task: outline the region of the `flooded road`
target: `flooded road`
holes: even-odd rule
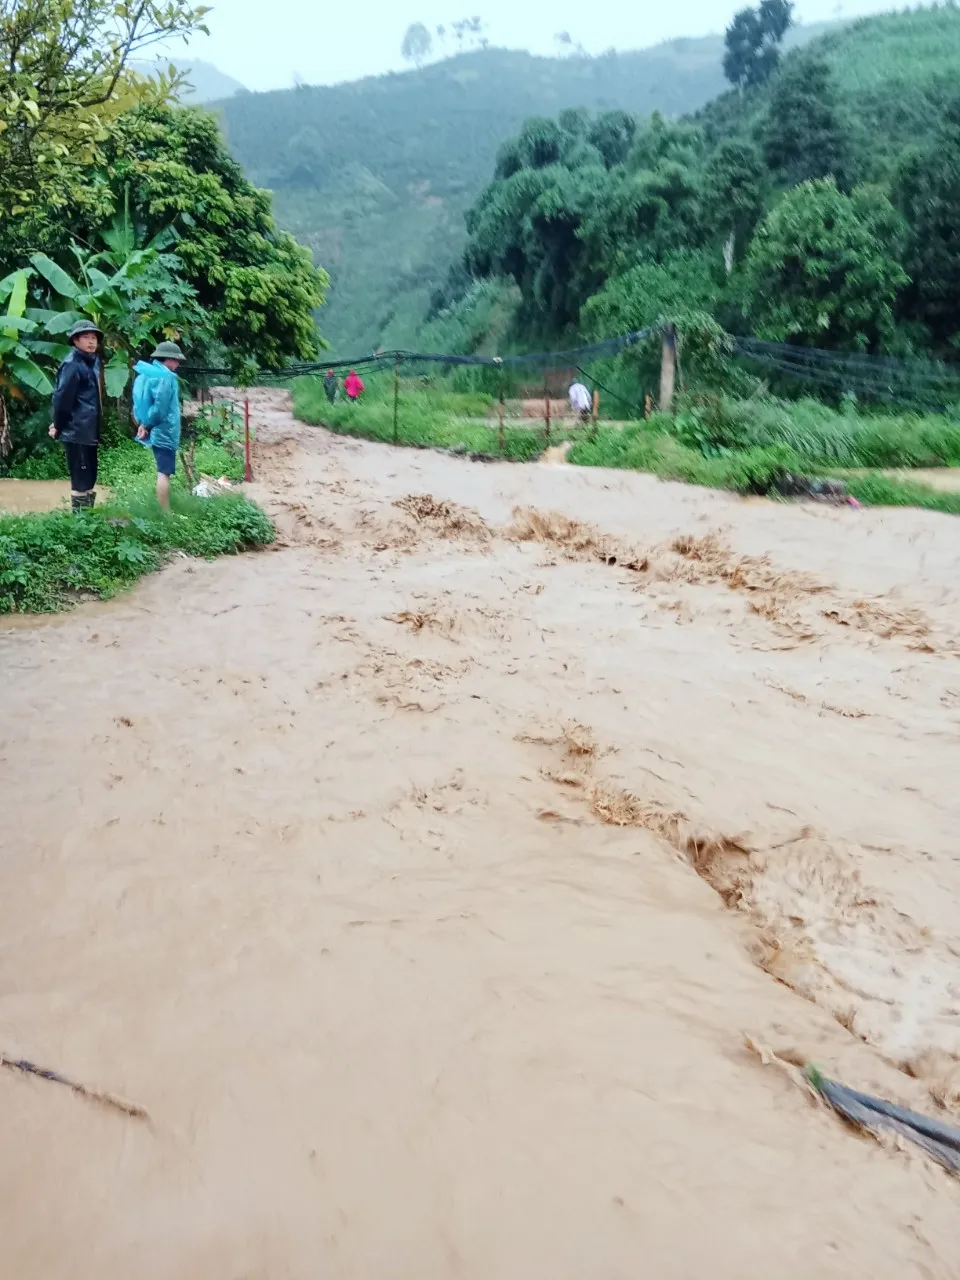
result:
[[[95,1104],[52,1082],[0,1070],[0,1274],[38,1280],[209,1280],[210,1276],[366,1280],[688,1277],[954,1278],[960,1269],[956,1184],[914,1152],[889,1150],[854,1136],[744,1040],[931,1114],[960,1095],[960,866],[956,846],[960,719],[960,544],[949,516],[751,503],[634,475],[556,466],[487,465],[330,436],[292,423],[280,392],[255,397],[257,493],[282,534],[276,550],[208,563],[180,560],[111,605],[1,633],[0,1049],[142,1104],[149,1123]]]
[[[58,507],[68,507],[70,498],[69,480],[39,481],[8,479],[0,479],[0,514],[17,514],[52,510]]]

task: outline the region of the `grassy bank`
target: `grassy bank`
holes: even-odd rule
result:
[[[315,425],[322,425],[337,433],[376,441],[410,446],[443,448],[502,457],[514,461],[526,461],[538,456],[544,447],[543,429],[506,426],[501,450],[496,423],[488,420],[496,415],[496,403],[489,396],[477,393],[459,393],[415,387],[406,382],[402,384],[395,435],[392,379],[372,380],[360,403],[352,405],[341,399],[331,406],[318,379],[304,378],[296,381],[292,387],[294,414],[303,421]]]
[[[0,516],[0,612],[53,612],[87,597],[106,598],[158,567],[176,551],[203,557],[234,553],[271,543],[274,536],[273,524],[259,507],[237,494],[199,500],[187,492],[179,475],[171,491],[172,514],[161,512],[154,494],[155,466],[151,452],[129,440],[100,452],[100,483],[113,492],[110,500],[77,516],[67,511]],[[243,463],[221,445],[199,444],[196,453],[197,471],[239,479]],[[53,448],[13,469],[14,477],[26,479],[57,479],[63,475],[63,449]]]
[[[127,438],[112,447],[100,449],[98,472],[98,484],[115,491],[131,483],[152,480],[157,475],[152,451]],[[10,468],[5,474],[14,479],[39,480],[67,479],[68,475],[63,447],[51,441],[49,447]],[[197,472],[218,477],[225,475],[229,480],[240,481],[243,477],[243,459],[237,452],[211,442],[199,442],[196,447],[195,462]],[[178,471],[182,469],[178,459]]]
[[[601,424],[597,432],[580,434],[567,456],[570,464],[642,470],[667,479],[744,493],[766,493],[774,489],[776,478],[786,470],[813,477],[842,477],[851,495],[864,505],[911,506],[960,515],[960,493],[945,492],[915,481],[880,475],[877,470],[960,466],[960,424],[942,415],[862,413],[851,404],[839,410],[813,400],[788,402],[764,395],[745,400],[725,395],[703,395],[682,398],[675,416],[658,415],[617,428]],[[319,380],[303,379],[293,385],[294,412],[299,419],[342,433],[383,442],[500,455],[496,426],[483,422],[496,408],[489,397],[402,386],[397,433],[394,437],[392,387],[376,383],[359,405],[328,404]],[[537,457],[545,445],[541,425],[506,428],[503,455],[519,462]]]
[[[880,473],[850,474],[845,470],[809,461],[785,445],[760,446],[714,454],[711,458],[646,424],[633,424],[620,431],[600,431],[595,439],[576,442],[567,458],[574,465],[621,468],[645,471],[665,479],[747,494],[764,494],[773,490],[777,475],[787,471],[819,477],[830,476],[843,479],[849,493],[865,506],[915,507],[960,515],[960,493],[941,491],[918,482],[890,477]]]

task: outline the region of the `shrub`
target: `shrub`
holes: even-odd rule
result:
[[[237,552],[272,542],[275,530],[263,511],[245,498],[231,495],[203,500],[179,492],[172,495],[173,513],[167,516],[161,513],[148,487],[130,487],[128,500],[105,505],[79,515],[63,512],[0,517],[0,612],[50,612],[64,607],[85,593],[104,599],[158,566],[174,549],[205,557]]]

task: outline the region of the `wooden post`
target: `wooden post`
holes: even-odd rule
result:
[[[545,441],[549,444],[551,436],[551,425],[550,410],[549,387],[546,372],[544,378],[544,394],[545,416]]]
[[[399,401],[401,357],[398,353],[395,359],[395,376],[394,399],[393,426],[393,439],[394,443],[398,443],[398,423]]]
[[[501,456],[504,452],[505,443],[504,436],[505,398],[502,368],[501,366],[500,378],[498,416],[498,448]]]
[[[674,324],[668,322],[664,327],[662,333],[662,356],[659,409],[664,413],[672,413],[676,374],[676,330]]]
[[[593,391],[592,404],[592,421],[594,430],[595,432],[598,424],[599,408],[599,390],[595,387]]]
[[[250,432],[249,399],[244,399],[244,449],[245,459],[244,482],[249,483],[253,481],[251,450]]]
[[[644,397],[644,415],[645,419],[649,419],[652,411],[652,397],[648,392]]]

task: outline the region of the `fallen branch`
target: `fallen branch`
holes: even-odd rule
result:
[[[149,1114],[145,1108],[109,1092],[91,1088],[51,1070],[42,1068],[27,1060],[14,1058],[0,1052],[0,1065],[64,1085],[85,1098],[116,1109],[134,1118],[149,1120]]]

